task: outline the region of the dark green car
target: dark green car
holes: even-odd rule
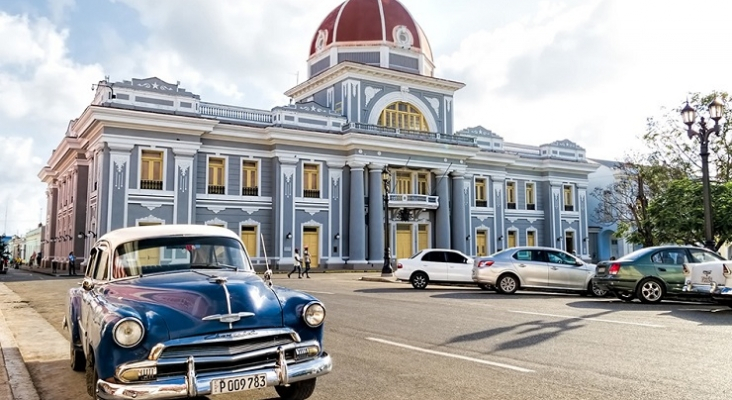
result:
[[[697,263],[711,261],[726,260],[720,256],[706,249],[692,246],[656,246],[638,250],[615,260],[601,262],[597,264],[595,277],[592,279],[598,288],[607,290],[624,301],[631,301],[637,297],[642,303],[657,303],[666,298],[674,297],[679,298],[701,297],[704,295],[682,291],[685,280],[683,266],[687,263]]]

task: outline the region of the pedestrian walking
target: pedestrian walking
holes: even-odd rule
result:
[[[36,255],[36,257],[37,267],[41,267],[42,256],[42,252],[39,251]]]
[[[69,266],[69,276],[74,275],[76,275],[75,266],[75,257],[72,250],[72,252],[70,252],[68,256]]]
[[[293,270],[289,273],[288,274],[288,279],[295,272],[297,271],[298,275],[299,280],[300,279],[302,278],[301,267],[301,258],[299,253],[299,249],[296,248],[295,251],[294,261],[294,265]]]
[[[305,267],[304,274],[308,280],[309,278],[310,280],[309,271],[311,267],[311,258],[307,244],[304,248],[303,257],[304,257]]]
[[[36,252],[34,251],[31,256],[28,263],[31,268],[35,265],[34,264],[36,257]]]

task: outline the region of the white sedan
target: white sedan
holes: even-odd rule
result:
[[[473,259],[460,251],[449,249],[424,249],[407,259],[398,259],[395,276],[398,280],[410,282],[415,289],[425,289],[429,283],[444,284],[473,284],[472,273]],[[488,285],[478,285],[485,289],[489,289]]]

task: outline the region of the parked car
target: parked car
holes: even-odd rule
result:
[[[685,278],[685,283],[682,290],[685,292],[708,295],[717,302],[732,307],[732,264],[728,261],[713,260],[700,263],[691,263],[683,265],[683,271]]]
[[[81,287],[70,289],[63,325],[70,333],[70,354],[72,370],[85,371],[87,392],[95,399],[168,399],[189,398],[273,387],[283,399],[306,399],[314,392],[317,378],[331,371],[333,362],[323,348],[323,327],[326,311],[322,303],[308,294],[272,285],[269,269],[263,279],[255,273],[243,243],[235,233],[223,228],[194,225],[164,225],[120,229],[104,235],[93,246]]]
[[[486,285],[494,286],[499,293],[512,294],[521,289],[583,293],[601,297],[606,295],[607,291],[593,286],[592,281],[595,271],[595,265],[589,264],[566,252],[555,248],[533,247],[513,247],[485,257],[476,258],[472,270],[472,277],[475,282]]]
[[[615,260],[599,262],[597,266],[597,271],[594,281],[598,287],[608,290],[624,301],[631,301],[636,297],[643,303],[657,303],[667,298],[677,298],[682,297],[690,299],[694,297],[693,293],[683,291],[685,279],[683,269],[683,264],[703,262],[713,260],[719,261],[724,259],[720,256],[706,249],[697,247],[672,245],[643,248]]]
[[[442,284],[474,284],[471,274],[473,259],[460,251],[448,249],[423,249],[407,259],[398,259],[395,276],[398,280],[410,282],[415,289],[425,289],[429,283]],[[484,289],[490,289],[488,285],[479,285]]]

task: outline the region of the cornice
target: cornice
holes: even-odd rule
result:
[[[77,123],[79,124],[78,131],[83,133],[96,123],[100,123],[107,127],[113,127],[191,135],[198,136],[206,132],[210,132],[219,124],[219,120],[151,112],[139,110],[134,110],[97,106],[89,106]]]
[[[376,80],[393,80],[398,81],[401,86],[407,84],[424,89],[428,89],[452,93],[464,87],[464,83],[438,78],[399,71],[346,61],[338,64],[332,67],[310,79],[294,87],[285,92],[286,96],[294,98],[301,98],[318,91],[329,85],[342,76],[347,75],[356,78],[366,78]]]

